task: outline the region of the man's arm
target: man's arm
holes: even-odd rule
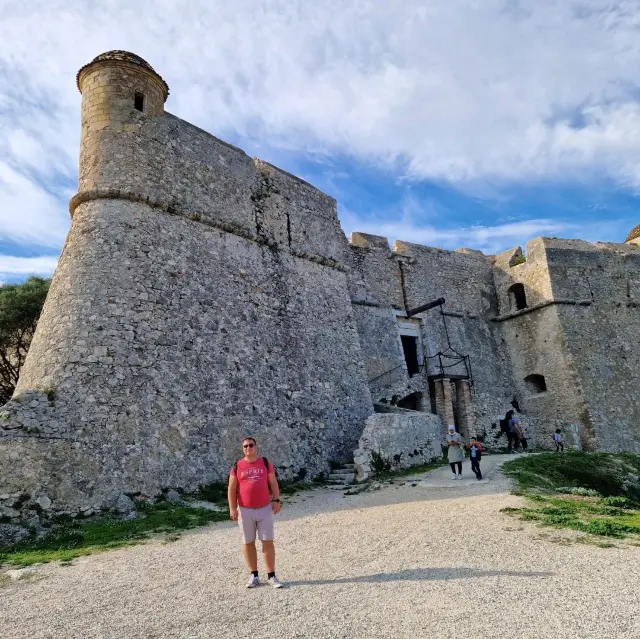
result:
[[[275,472],[273,472],[268,474],[268,482],[273,501],[278,499],[272,505],[273,512],[276,514],[280,511],[281,505],[279,502],[280,496],[279,486],[277,480]]]
[[[238,481],[236,476],[231,473],[229,477],[228,492],[228,500],[231,520],[238,521],[237,496]]]

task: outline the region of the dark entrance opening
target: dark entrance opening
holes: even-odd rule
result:
[[[527,303],[525,290],[524,285],[520,283],[516,283],[511,286],[508,290],[511,302],[512,310],[522,310],[527,308]]]
[[[397,406],[401,408],[418,411],[420,410],[421,397],[421,393],[416,392],[409,395],[403,398],[397,402]]]
[[[430,403],[430,410],[432,414],[437,414],[437,407],[436,392],[435,381],[432,379],[428,379],[428,384]]]
[[[401,338],[405,361],[407,366],[409,376],[411,377],[419,372],[418,354],[417,347],[417,337],[401,335]]]
[[[547,389],[546,382],[544,376],[539,374],[531,374],[524,378],[527,389],[531,392],[535,394],[544,393]]]

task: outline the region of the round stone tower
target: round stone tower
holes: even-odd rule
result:
[[[625,241],[627,243],[636,245],[640,247],[640,225],[635,226],[629,233]]]
[[[77,75],[77,85],[82,95],[81,118],[82,125],[79,176],[79,192],[93,189],[101,185],[105,177],[102,171],[100,149],[102,141],[116,134],[136,131],[147,118],[163,115],[164,105],[169,93],[168,85],[144,59],[130,52],[114,50],[101,54],[80,69]]]

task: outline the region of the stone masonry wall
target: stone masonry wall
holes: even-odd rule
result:
[[[471,404],[465,407],[465,420],[474,427],[477,433],[491,438],[491,444],[501,445],[492,428],[510,407],[517,391],[512,381],[511,363],[499,326],[491,320],[497,315],[498,307],[491,260],[477,251],[449,251],[398,241],[390,252],[387,238],[358,233],[353,233],[350,240],[352,263],[350,286],[367,373],[369,379],[388,371],[393,371],[370,385],[374,394],[385,384],[394,389],[403,384],[411,391],[399,338],[395,311],[405,311],[442,296],[446,298],[444,312],[452,347],[464,355],[470,355],[474,384]],[[425,356],[446,350],[446,335],[439,307],[419,315]],[[452,367],[453,360],[444,358],[448,374],[466,374],[464,366]],[[428,373],[433,374],[437,372],[432,364]],[[442,424],[442,436],[448,425]]]
[[[16,394],[4,412],[15,413],[20,396],[35,388],[47,388],[55,400],[41,401],[40,422],[48,427],[43,433],[15,427],[19,415],[4,423],[0,445],[3,486],[45,492],[54,502],[77,508],[116,499],[120,492],[142,491],[152,495],[165,486],[192,488],[209,481],[221,480],[239,453],[238,442],[247,433],[255,434],[283,477],[318,474],[329,461],[351,452],[372,409],[363,374],[360,351],[346,293],[346,277],[341,272],[183,218],[160,213],[145,205],[102,200],[80,205]],[[21,459],[11,461],[17,444]],[[37,451],[37,461],[25,451]]]
[[[377,454],[391,465],[392,469],[403,469],[416,465],[429,463],[442,457],[441,438],[442,425],[438,416],[428,413],[404,411],[397,408],[395,412],[374,414],[369,417],[354,455],[354,459],[358,481],[364,481],[369,477],[374,469],[372,465],[372,455]]]
[[[519,263],[516,259],[523,253],[518,249],[512,249],[496,256],[494,274],[499,302],[499,314],[496,318],[509,352],[519,404],[529,422],[534,426],[530,443],[538,448],[549,449],[554,447],[552,435],[556,428],[560,428],[569,447],[582,448],[591,438],[587,406],[573,361],[568,350],[558,314],[562,304],[576,305],[577,311],[584,313],[586,309],[580,296],[573,295],[556,300],[553,294],[544,238],[537,238],[527,244],[526,261]],[[527,305],[527,309],[517,310],[508,290],[515,284],[523,284]],[[538,392],[524,381],[531,375],[543,375],[546,382],[547,391]]]
[[[399,274],[399,266],[394,254],[390,251],[387,238],[359,233],[353,233],[350,238],[349,247],[351,269],[349,275],[350,292],[364,358],[364,364],[371,391],[375,400],[394,393],[398,390],[408,386],[410,382],[404,357],[394,310],[403,308],[402,289]]]
[[[611,451],[640,451],[640,306],[640,247],[627,244],[594,244],[578,241],[544,239],[554,297],[562,299],[571,295],[591,302],[588,306],[558,305],[558,318],[570,358],[577,375],[586,406],[583,416],[583,429],[587,429],[590,436],[588,447]]]
[[[314,476],[327,469],[329,460],[347,457],[355,447],[372,407],[347,287],[346,268],[347,243],[338,223],[335,201],[295,177],[257,160],[167,113],[140,113],[124,105],[124,98],[92,94],[104,102],[103,110],[118,109],[95,128],[84,118],[80,191],[70,204],[74,219],[14,398],[0,413],[0,466],[6,499],[28,505],[40,498],[54,510],[89,511],[112,504],[124,493],[141,491],[152,496],[168,485],[189,488],[225,477],[231,464],[240,455],[239,442],[244,435],[254,433],[283,478]]]
[[[513,384],[511,362],[499,328],[492,320],[497,312],[497,301],[491,260],[480,252],[468,250],[449,251],[403,242],[395,242],[394,251],[406,259],[403,269],[404,287],[408,308],[413,308],[439,297],[444,297],[447,303],[442,307],[452,348],[462,354],[469,356],[474,383],[470,419],[479,435],[490,434],[493,426],[511,407],[510,403],[517,392]],[[440,309],[436,308],[421,314],[422,341],[429,356],[447,349],[447,339]],[[444,358],[445,372],[451,374],[465,374],[464,365],[453,366],[454,360]],[[435,360],[430,360],[429,374],[436,373]]]

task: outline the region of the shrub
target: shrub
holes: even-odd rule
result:
[[[387,458],[383,456],[380,452],[372,451],[370,455],[371,474],[375,476],[376,475],[380,475],[391,472],[391,461]]]

